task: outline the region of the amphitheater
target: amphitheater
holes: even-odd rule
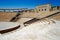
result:
[[[43,4],[43,5],[39,5],[35,7],[34,9],[0,9],[0,26],[2,22],[4,23],[5,22],[5,24],[11,25],[12,28],[11,29],[9,28],[10,26],[8,27],[9,29],[6,29],[1,31],[1,29],[0,29],[0,32],[2,34],[2,36],[4,36],[4,33],[6,35],[9,34],[12,31],[13,34],[13,30],[15,30],[15,33],[18,28],[18,30],[24,29],[25,27],[29,27],[29,25],[32,25],[33,24],[34,25],[34,23],[37,23],[38,24],[38,22],[44,23],[44,21],[47,21],[49,25],[52,22],[52,23],[55,23],[55,21],[59,21],[60,22],[60,6],[54,6],[54,7],[51,6],[51,4]],[[18,10],[18,11],[14,11],[14,10]],[[1,39],[1,40],[4,40],[4,39]],[[5,40],[8,40],[8,39],[5,39]],[[13,12],[11,10],[13,10]],[[1,27],[3,29],[3,27]],[[17,24],[17,23],[19,23]],[[14,26],[16,26],[14,27]],[[7,31],[7,30],[9,30]],[[14,40],[12,39],[12,40]],[[3,10],[3,11],[2,11]],[[7,11],[8,10],[8,11]],[[10,23],[10,24],[9,23]],[[3,25],[3,24],[2,24]],[[15,25],[16,24],[16,25]],[[6,25],[7,26],[7,25]],[[13,26],[13,27],[12,26]],[[42,40],[43,40],[43,39]]]

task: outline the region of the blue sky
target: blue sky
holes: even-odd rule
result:
[[[37,5],[49,3],[53,4],[51,5],[53,6],[60,6],[60,0],[0,0],[0,8],[33,8]]]

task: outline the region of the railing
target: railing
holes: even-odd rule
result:
[[[0,9],[0,12],[18,12],[18,11],[29,10],[26,8],[22,8],[20,9]]]

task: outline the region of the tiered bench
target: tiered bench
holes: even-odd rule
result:
[[[13,22],[0,22],[0,33],[2,34],[13,31],[19,28],[20,27],[19,23]]]

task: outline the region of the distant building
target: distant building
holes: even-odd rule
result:
[[[29,13],[34,13],[35,12],[36,13],[47,12],[58,10],[60,10],[60,6],[56,6],[52,7],[51,4],[47,3],[49,4],[44,4],[36,6],[34,9],[29,9],[22,12]]]
[[[60,10],[60,6],[53,6],[55,7],[51,7],[52,12],[53,11],[58,10]]]
[[[44,4],[42,5],[36,6],[35,10],[38,12],[41,12],[50,11],[51,7],[51,5],[49,4]]]

